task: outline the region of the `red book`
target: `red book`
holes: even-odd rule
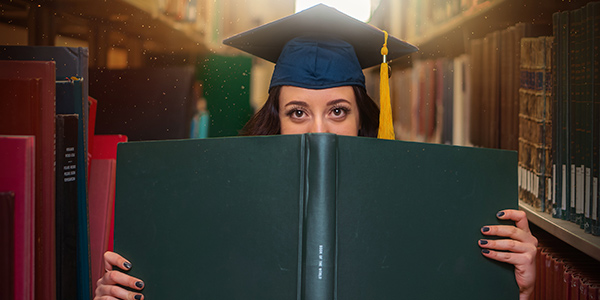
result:
[[[0,61],[0,99],[2,99],[2,109],[0,109],[0,134],[21,135],[35,135],[35,141],[35,218],[35,291],[36,299],[56,299],[55,238],[55,171],[54,167],[55,159],[54,155],[55,147],[55,62],[31,61]]]
[[[96,280],[102,277],[104,272],[104,268],[103,254],[108,250],[108,246],[110,226],[112,219],[112,212],[114,205],[115,189],[116,167],[116,159],[96,159],[92,159],[90,174],[89,199],[90,252],[92,284],[92,290],[96,290]]]
[[[34,232],[34,209],[35,183],[34,179],[35,171],[34,166],[35,152],[33,136],[0,136],[0,150],[4,154],[0,156],[0,178],[0,191],[13,191],[15,199],[14,216],[14,293],[15,299],[32,300],[34,295]]]
[[[538,248],[537,246],[535,261],[536,259],[536,278],[535,282],[533,299],[536,300],[540,300],[541,288],[541,279],[540,281],[541,275],[541,271],[542,265],[541,260],[542,262],[542,256],[541,251],[542,253],[542,248],[540,245]]]
[[[117,159],[117,147],[118,143],[126,142],[128,141],[128,137],[124,135],[94,135],[92,152],[92,156],[96,159]]]
[[[541,251],[540,260],[540,272],[539,276],[537,280],[541,283],[541,288],[538,294],[540,300],[541,299],[546,299],[547,291],[548,288],[546,284],[546,277],[549,273],[549,271],[547,267],[547,262],[549,259],[549,249],[545,248],[544,247]]]
[[[123,135],[95,135],[93,141],[94,146],[92,152],[92,156],[96,159],[114,159],[116,162],[117,154],[117,144],[123,142],[127,142],[128,140],[127,136]],[[110,212],[109,217],[109,222],[108,239],[107,250],[113,251],[114,239],[114,200],[109,209]],[[115,191],[113,186],[112,194],[110,195],[114,198]]]
[[[554,277],[552,285],[553,285],[553,289],[554,299],[562,299],[562,298],[565,293],[565,289],[563,284],[561,283],[563,282],[562,278],[564,271],[564,263],[562,259],[560,258],[556,258],[553,265],[554,267],[553,275]]]
[[[88,185],[89,187],[89,180],[91,160],[92,159],[93,139],[95,132],[95,128],[97,109],[97,100],[93,98],[88,96],[89,107],[88,130],[88,158],[87,163],[88,161],[87,175]]]
[[[588,295],[588,299],[591,300],[596,300],[600,299],[600,282],[590,282],[589,284]]]

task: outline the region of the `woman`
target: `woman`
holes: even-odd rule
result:
[[[371,27],[365,28],[364,23],[348,19],[345,15],[324,6],[317,6],[303,12],[263,26],[225,41],[243,50],[272,61],[277,61],[270,87],[270,95],[265,105],[245,126],[243,134],[248,135],[298,134],[305,133],[332,133],[340,135],[373,137],[377,135],[379,113],[377,107],[366,93],[362,68],[371,66],[374,62],[360,58],[371,55],[372,46],[362,47],[366,44],[378,47],[381,43],[365,41],[366,36],[375,35],[378,40],[381,36],[381,32]],[[481,233],[487,236],[498,236],[504,239],[493,240],[481,239],[478,243],[485,257],[514,265],[516,281],[520,289],[520,299],[529,299],[533,291],[535,278],[535,260],[537,241],[532,235],[524,212],[513,210],[501,210],[496,218],[515,221],[515,226],[493,225],[481,227]],[[106,273],[98,282],[95,299],[143,299],[142,293],[129,291],[119,286],[127,287],[135,291],[141,291],[144,286],[143,281],[120,272],[115,269],[129,270],[131,263],[116,253],[108,252],[104,254]],[[389,48],[391,59],[415,51],[415,47],[391,37]],[[285,45],[275,46],[276,50],[264,51],[277,39],[283,39]],[[298,28],[297,18],[310,25]],[[349,34],[340,34],[340,23],[344,23],[344,30]],[[277,37],[273,30],[285,33],[283,37]],[[320,32],[307,36],[303,36],[307,32]],[[359,40],[351,42],[357,35]],[[324,33],[329,28],[335,28]]]

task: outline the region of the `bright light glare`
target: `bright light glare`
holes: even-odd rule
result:
[[[333,7],[340,11],[353,17],[359,20],[366,22],[370,19],[371,13],[371,0],[296,0],[296,12],[306,9],[320,3]]]

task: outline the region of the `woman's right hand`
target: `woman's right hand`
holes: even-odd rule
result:
[[[143,294],[126,290],[124,287],[128,287],[137,290],[142,290],[145,284],[141,280],[123,273],[117,270],[112,270],[115,266],[123,270],[129,270],[131,267],[131,263],[120,255],[110,251],[104,253],[105,270],[106,271],[103,277],[98,280],[94,300],[114,300],[112,299],[143,300]]]

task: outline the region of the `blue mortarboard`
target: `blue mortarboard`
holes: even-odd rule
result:
[[[384,39],[384,32],[372,26],[344,14],[333,8],[320,4],[295,14],[258,27],[226,39],[223,43],[270,61],[276,63],[270,87],[288,85],[314,89],[321,89],[347,85],[365,86],[362,69],[374,66],[382,62],[381,49]],[[387,43],[388,51],[387,59],[390,60],[417,51],[415,46],[390,36]]]

